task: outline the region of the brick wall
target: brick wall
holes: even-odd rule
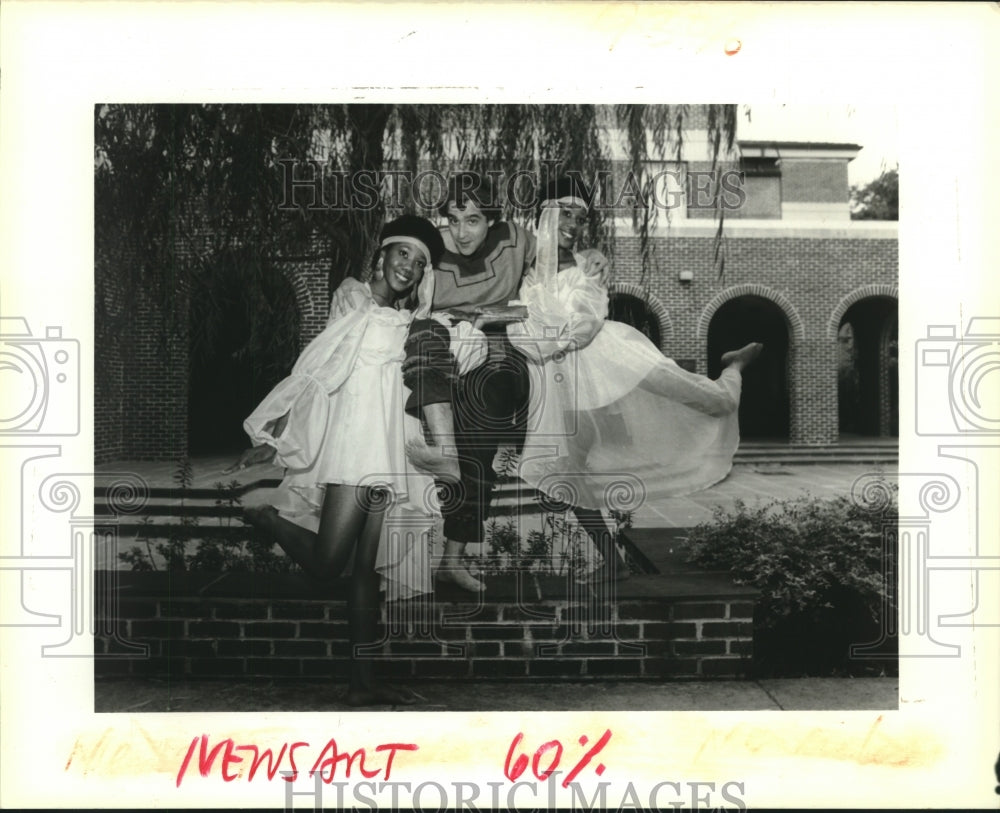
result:
[[[95,464],[116,460],[175,460],[188,453],[189,356],[188,352],[185,291],[178,289],[175,296],[178,320],[172,335],[164,341],[165,318],[142,287],[137,286],[132,302],[125,303],[129,313],[127,323],[118,335],[102,340],[96,348],[95,365],[102,368],[95,385]],[[299,311],[301,337],[299,346],[303,346],[324,328],[329,308],[329,252],[318,235],[296,258],[274,260],[273,266],[293,287]]]
[[[124,413],[124,374],[125,368],[120,338],[114,337],[98,345],[94,340],[99,353],[99,362],[95,357],[94,405],[94,434],[95,464],[125,459],[123,427]]]
[[[389,678],[522,680],[564,677],[579,680],[617,678],[642,679],[735,677],[748,674],[752,657],[753,602],[745,596],[692,600],[629,600],[608,607],[610,625],[598,630],[581,621],[592,608],[566,601],[533,602],[529,613],[515,602],[474,605],[437,602],[401,610],[395,605],[380,627],[385,640],[371,651],[377,673]],[[350,652],[344,602],[323,600],[221,599],[134,597],[119,602],[118,610],[99,612],[99,629],[107,631],[95,637],[96,676],[151,676],[175,679],[271,677],[328,679],[346,677]],[[148,656],[137,656],[135,645],[148,645]]]
[[[898,245],[895,240],[847,238],[743,237],[726,239],[725,280],[719,280],[714,264],[713,237],[654,237],[655,267],[643,278],[638,238],[616,238],[614,283],[644,288],[666,312],[673,331],[664,338],[664,353],[673,358],[697,360],[697,373],[708,373],[707,340],[711,314],[724,302],[749,292],[775,302],[784,311],[789,331],[791,418],[791,443],[831,443],[837,440],[837,347],[835,335],[828,334],[828,324],[854,292],[877,285],[890,289],[898,284]],[[679,271],[690,270],[695,275],[691,282],[679,282]]]
[[[121,447],[125,459],[154,460],[171,460],[179,458],[186,452],[188,411],[187,394],[188,363],[187,326],[183,319],[178,320],[173,330],[163,331],[166,319],[143,288],[138,287],[130,307],[135,319],[123,338],[123,382],[121,403],[107,405],[95,404],[95,413],[109,407],[120,411]],[[174,293],[180,315],[186,311],[186,292],[180,289]],[[100,457],[103,450],[96,449]]]
[[[782,161],[781,170],[781,184],[782,200],[789,202],[820,202],[847,203],[849,195],[847,160],[808,160],[787,158]]]
[[[312,246],[310,254],[298,259],[279,259],[274,262],[274,267],[294,288],[299,311],[300,325],[300,346],[303,347],[325,328],[332,292],[329,288],[329,276],[330,260],[320,246]]]

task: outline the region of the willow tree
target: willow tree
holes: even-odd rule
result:
[[[612,138],[618,137],[627,167],[641,183],[631,215],[646,273],[656,258],[650,233],[660,213],[654,201],[647,161],[679,159],[692,113],[687,105],[248,105],[190,104],[182,105],[101,105],[95,114],[95,290],[97,342],[111,341],[131,316],[127,306],[140,287],[161,314],[164,345],[188,328],[186,298],[176,294],[190,290],[224,258],[238,257],[252,324],[256,305],[274,305],[262,277],[272,260],[298,256],[305,246],[317,246],[328,261],[330,290],[347,275],[363,276],[387,206],[380,196],[372,206],[337,209],[308,204],[286,205],[287,166],[316,166],[326,176],[392,168],[412,173],[429,166],[443,173],[458,168],[509,173],[513,168],[535,172],[546,166],[560,166],[593,178],[612,169]],[[705,122],[713,164],[726,159],[734,146],[736,106],[708,104]],[[593,211],[590,226],[591,244],[611,251],[614,223],[604,210]],[[252,331],[245,352],[275,343],[273,323]],[[716,258],[721,269],[721,212]],[[212,336],[195,337],[193,344],[211,345]],[[524,212],[507,211],[508,216],[528,218]]]

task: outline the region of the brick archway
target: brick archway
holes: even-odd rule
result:
[[[673,325],[666,307],[657,297],[641,286],[633,283],[626,283],[614,282],[609,287],[609,295],[619,294],[633,297],[643,302],[656,319],[659,328],[660,338],[659,350],[663,351],[667,342],[673,335]]]
[[[275,268],[292,288],[294,294],[300,322],[300,347],[304,347],[319,331],[314,327],[317,323],[324,324],[328,314],[326,309],[318,310],[316,300],[304,275],[299,272],[299,264],[289,261],[283,261],[279,259],[274,264]]]
[[[895,286],[887,284],[872,284],[860,287],[843,297],[831,313],[826,332],[827,341],[837,342],[838,429],[842,436],[885,437],[898,437],[899,402],[898,373],[898,292]]]
[[[238,252],[222,252],[194,290],[188,316],[189,323],[203,326],[198,332],[190,331],[188,343],[189,365],[186,390],[187,412],[187,449],[191,455],[232,453],[247,441],[242,428],[243,420],[272,386],[287,374],[301,349],[303,319],[315,306],[315,301],[301,278],[280,262],[264,262],[252,276],[246,272],[247,259]],[[252,310],[247,305],[256,301],[261,303]]]
[[[696,333],[699,346],[707,347],[709,328],[712,318],[720,307],[731,300],[744,296],[758,296],[773,302],[782,312],[788,322],[791,344],[790,351],[802,344],[805,338],[805,331],[802,319],[790,301],[782,294],[766,286],[755,284],[744,284],[727,288],[715,296],[702,310],[696,326]]]
[[[842,298],[832,312],[827,324],[827,339],[836,340],[842,319],[851,306],[864,299],[874,297],[888,297],[898,301],[898,287],[890,284],[869,284],[856,289]]]

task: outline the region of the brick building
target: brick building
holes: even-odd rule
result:
[[[616,316],[641,325],[667,355],[692,370],[715,377],[721,352],[754,340],[765,342],[765,353],[745,377],[740,419],[742,437],[786,440],[794,444],[833,444],[844,434],[895,437],[898,433],[898,391],[895,365],[898,287],[897,222],[850,220],[847,164],[861,148],[852,144],[740,141],[746,201],[726,214],[721,251],[725,261],[720,274],[716,252],[718,224],[713,211],[692,207],[691,185],[674,180],[707,165],[704,159],[670,164],[669,182],[687,189],[687,197],[663,198],[680,201],[652,232],[654,267],[643,275],[639,238],[628,235],[628,221],[620,222],[616,243],[612,309]]]
[[[740,141],[738,145],[745,201],[726,214],[722,246],[715,241],[718,227],[714,212],[698,207],[689,179],[709,166],[707,138],[687,137],[681,160],[649,164],[649,172],[661,172],[671,203],[651,229],[652,262],[643,274],[639,241],[628,217],[615,220],[612,316],[639,326],[668,355],[695,371],[715,376],[720,353],[755,339],[766,343],[765,356],[746,374],[740,419],[743,437],[775,439],[795,444],[835,444],[844,434],[890,436],[897,435],[898,393],[895,364],[898,287],[897,223],[850,220],[847,165],[861,148],[854,144]],[[234,451],[246,443],[239,425],[273,381],[259,380],[229,357],[223,340],[212,358],[193,360],[183,330],[165,347],[155,328],[163,317],[141,297],[129,305],[129,328],[113,343],[98,342],[96,363],[101,369],[95,390],[95,462],[122,459],[171,460],[182,456]],[[272,261],[271,273],[296,314],[295,327],[301,347],[323,327],[331,291],[329,249],[318,239],[295,256]],[[198,320],[198,303],[211,292],[177,292],[185,310]],[[223,337],[240,320],[240,302],[233,303],[233,323],[219,326]],[[725,257],[724,274],[719,275],[717,252]]]

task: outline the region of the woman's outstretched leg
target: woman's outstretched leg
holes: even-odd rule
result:
[[[751,343],[738,350],[728,352],[722,356],[723,370],[719,378],[715,380],[688,371],[674,364],[658,365],[639,385],[642,389],[668,398],[712,417],[720,417],[730,414],[738,408],[742,381],[741,374],[743,369],[755,360],[764,347],[759,343]]]
[[[383,515],[379,513],[368,513],[358,540],[348,591],[348,613],[349,635],[352,646],[350,677],[347,702],[352,705],[397,704],[413,704],[417,697],[408,689],[376,684],[372,672],[372,653],[364,650],[377,643],[377,630],[380,611],[379,578],[376,568],[377,556],[381,533]]]

